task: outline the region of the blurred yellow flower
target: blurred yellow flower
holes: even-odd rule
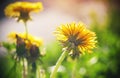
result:
[[[17,22],[18,21],[23,20],[21,21],[26,22],[29,20],[31,20],[31,18],[29,14],[31,12],[38,12],[44,9],[43,8],[43,7],[41,2],[31,3],[33,2],[16,2],[11,4],[10,4],[6,7],[4,11],[6,16],[11,17],[18,18]]]
[[[95,49],[95,44],[97,43],[96,38],[96,34],[93,32],[87,29],[86,29],[84,24],[80,22],[81,23],[75,24],[77,23],[73,23],[62,25],[56,29],[56,31],[54,33],[57,38],[62,44],[64,47],[65,49],[67,46],[67,50],[68,50],[70,55],[74,57],[79,56],[80,53],[84,53],[86,52],[90,53],[93,51],[91,51],[94,47]]]
[[[42,45],[43,43],[42,39],[40,38],[35,37],[29,34],[28,33],[28,38],[26,40],[26,33],[22,33],[18,34],[14,32],[12,32],[8,35],[8,39],[9,38],[15,41],[17,40],[17,36],[24,40],[25,44],[26,42],[26,47],[28,48],[32,45],[36,45],[38,47]]]

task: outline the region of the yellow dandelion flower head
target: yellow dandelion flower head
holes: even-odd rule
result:
[[[27,40],[26,37],[26,33],[20,33],[18,34],[14,32],[11,32],[8,36],[9,38],[15,41],[17,40],[17,36],[24,40],[25,44],[26,42],[26,47],[30,47],[32,45],[36,45],[38,47],[42,45],[43,44],[43,40],[41,38],[35,37],[29,34],[28,35]]]
[[[97,43],[96,38],[96,34],[93,32],[87,29],[86,29],[85,25],[81,22],[77,24],[73,22],[73,23],[62,25],[58,27],[54,33],[58,41],[59,40],[65,48],[66,46],[67,48],[71,55],[72,54],[73,56],[77,56],[78,54],[78,57],[80,53],[84,53],[86,52],[90,53],[93,48],[95,48],[95,44]]]
[[[23,20],[21,21],[25,22],[29,20],[31,20],[29,13],[32,12],[38,12],[44,9],[43,8],[43,7],[41,2],[34,2],[36,3],[28,2],[14,2],[16,3],[12,3],[7,6],[4,11],[6,16],[11,17],[16,17],[19,19],[17,21]]]
[[[8,34],[8,38],[15,40],[16,38],[16,33],[14,32],[12,32]]]

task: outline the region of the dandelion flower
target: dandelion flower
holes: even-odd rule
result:
[[[17,56],[20,60],[22,58],[26,58],[30,61],[33,62],[37,59],[38,59],[41,54],[40,53],[39,47],[41,46],[43,42],[42,43],[42,39],[35,37],[29,34],[28,35],[27,39],[26,37],[26,33],[20,33],[18,34],[14,32],[11,32],[8,36],[8,38],[13,40],[15,42],[16,46],[16,50]]]
[[[43,43],[42,39],[40,38],[35,37],[29,34],[28,33],[28,38],[26,40],[26,33],[20,33],[18,34],[14,32],[11,32],[8,36],[8,38],[12,39],[13,41],[17,41],[17,36],[22,39],[23,39],[26,44],[26,47],[28,47],[32,45],[30,44],[35,45],[38,47],[42,45]]]
[[[10,4],[6,7],[4,11],[6,16],[9,17],[18,18],[17,21],[23,20],[21,21],[26,22],[29,20],[31,20],[30,13],[31,12],[38,12],[42,10],[43,8],[42,3],[40,2],[33,3],[29,2],[16,2],[11,4]]]
[[[75,58],[77,56],[79,56],[79,54],[82,54],[86,52],[91,53],[93,48],[95,48],[95,44],[97,43],[96,38],[96,34],[93,32],[87,29],[86,29],[84,24],[80,22],[81,23],[75,24],[77,23],[73,23],[62,25],[56,29],[56,31],[54,33],[57,38],[57,40],[59,40],[62,44],[65,49],[67,46],[67,50],[72,57]]]

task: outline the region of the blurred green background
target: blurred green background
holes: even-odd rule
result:
[[[73,73],[74,66],[74,63],[72,59],[69,58],[71,57],[66,57],[64,61],[63,61],[59,71],[58,72],[55,78],[120,78],[120,7],[120,1],[118,0],[106,0],[107,4],[111,6],[109,7],[108,8],[109,14],[107,14],[107,17],[103,23],[104,24],[99,23],[98,20],[97,16],[94,12],[90,14],[91,19],[92,21],[90,25],[91,30],[95,32],[96,32],[98,42],[97,47],[98,48],[94,49],[92,54],[89,54],[81,55],[76,65],[76,71]],[[46,55],[43,57],[41,57],[42,63],[40,63],[40,64],[45,71],[46,75],[46,78],[49,78],[52,66],[54,66],[62,51],[61,52],[62,47],[58,41],[53,41],[51,42],[45,46],[46,50]],[[21,78],[21,72],[20,74],[21,68],[18,64],[17,66],[16,63],[11,57],[8,52],[8,54],[4,55],[5,56],[1,55],[0,58],[0,78]],[[8,44],[5,45],[7,50],[5,51],[10,51],[13,46],[12,46]],[[73,74],[75,75],[72,77]]]

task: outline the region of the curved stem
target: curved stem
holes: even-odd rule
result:
[[[54,78],[55,75],[59,67],[67,54],[66,50],[64,50],[57,62],[54,69],[51,74],[50,77],[50,78]]]

